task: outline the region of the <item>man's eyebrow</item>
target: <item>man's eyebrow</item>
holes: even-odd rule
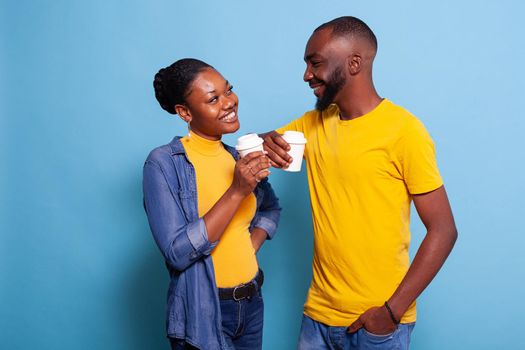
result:
[[[307,55],[304,58],[305,63],[307,61],[313,60],[312,59],[315,57],[319,57],[318,53],[311,53]]]

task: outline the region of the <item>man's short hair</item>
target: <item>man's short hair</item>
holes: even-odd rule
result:
[[[359,19],[355,17],[351,16],[345,16],[336,18],[319,26],[319,27],[314,30],[314,32],[324,29],[332,29],[331,36],[354,37],[365,39],[373,48],[375,52],[377,49],[377,40],[375,35],[366,23]]]

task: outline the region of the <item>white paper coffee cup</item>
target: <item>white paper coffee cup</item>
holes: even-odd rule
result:
[[[291,172],[300,172],[302,164],[305,145],[307,142],[302,132],[294,131],[286,131],[283,135],[284,140],[289,144],[291,149],[287,153],[293,158],[292,162],[289,167],[283,170]]]
[[[237,141],[236,149],[241,157],[241,158],[252,152],[257,151],[263,151],[263,139],[258,136],[256,133],[251,133],[240,137]]]

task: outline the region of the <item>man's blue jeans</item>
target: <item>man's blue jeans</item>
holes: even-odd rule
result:
[[[409,348],[411,333],[416,323],[404,324],[400,324],[396,330],[392,334],[386,335],[375,335],[368,332],[363,328],[352,334],[347,332],[347,327],[331,327],[315,321],[304,314],[301,329],[299,341],[298,350],[408,350]]]
[[[255,296],[237,301],[233,300],[220,300],[222,322],[223,332],[227,343],[232,350],[262,350],[262,341],[264,313],[264,306],[261,289]],[[182,341],[182,340],[170,339],[171,346],[173,350],[180,350],[197,349]]]

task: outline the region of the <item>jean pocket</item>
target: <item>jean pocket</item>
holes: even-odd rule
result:
[[[370,332],[363,328],[362,327],[361,338],[361,342],[364,346],[363,348],[367,349],[374,346],[387,346],[388,344],[388,349],[396,349],[395,345],[396,341],[396,337],[395,336],[399,328],[397,328],[394,332],[384,335],[375,334]]]

